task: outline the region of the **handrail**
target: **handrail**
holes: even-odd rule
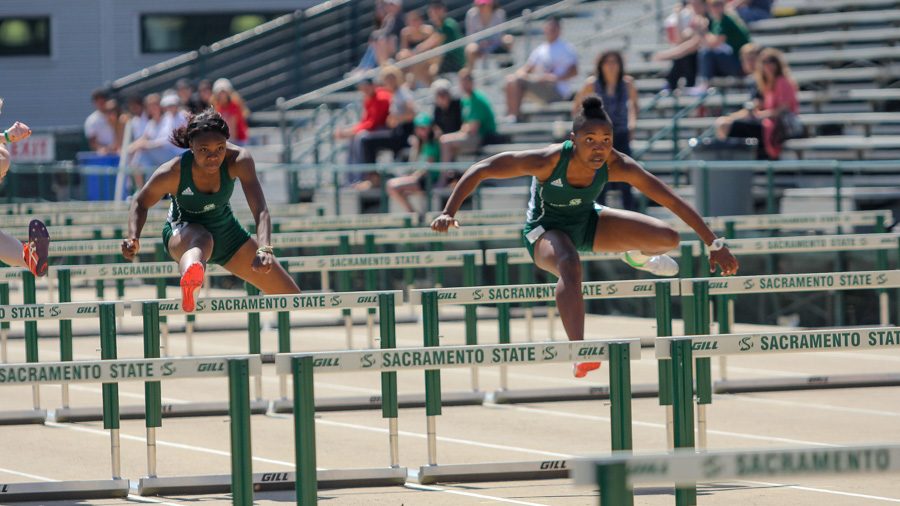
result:
[[[452,50],[462,48],[470,43],[479,41],[497,34],[503,33],[512,28],[523,26],[532,18],[539,19],[564,10],[581,3],[587,0],[561,0],[560,2],[527,13],[523,12],[522,16],[456,40],[395,63],[398,68],[403,69],[445,54]],[[377,77],[380,71],[379,69],[372,69],[291,99],[279,100],[278,104],[279,110],[286,111],[357,84],[364,79],[371,79]]]
[[[673,152],[677,157],[678,149],[678,121],[704,104],[708,98],[717,94],[716,88],[709,88],[702,93],[695,101],[677,112],[671,119],[671,124],[659,130],[647,141],[647,145],[643,150],[639,151],[635,154],[635,158],[639,159],[651,149],[654,142],[671,133],[673,137]]]

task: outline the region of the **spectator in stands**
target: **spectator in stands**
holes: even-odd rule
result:
[[[748,24],[757,21],[771,18],[772,14],[772,7],[775,0],[730,0],[728,4],[728,8],[736,11],[743,21]]]
[[[140,138],[132,142],[128,150],[131,157],[130,166],[142,170],[135,174],[135,185],[139,187],[143,186],[144,179],[150,175],[158,166],[178,155],[183,151],[175,146],[169,138],[175,126],[180,126],[181,116],[165,112],[162,97],[158,94],[154,93],[146,96],[144,100],[144,107],[149,119]],[[178,97],[170,95],[166,97],[165,107],[169,109],[178,107]]]
[[[392,95],[388,115],[385,122],[387,128],[371,132],[362,140],[363,159],[364,163],[375,163],[379,150],[391,150],[396,154],[401,150],[409,146],[408,140],[413,130],[413,122],[416,112],[415,98],[404,81],[402,71],[394,66],[388,66],[381,71],[380,78],[382,84]]]
[[[698,51],[701,45],[703,35],[708,25],[705,0],[687,0],[676,6],[672,14],[666,18],[665,23],[667,39],[672,47],[653,55],[653,59],[659,61],[672,60],[672,65],[666,77],[666,90],[672,91],[678,89],[683,79],[685,87],[691,88],[695,86],[698,66]]]
[[[421,12],[417,10],[410,10],[405,17],[405,27],[401,30],[400,41],[400,48],[398,52],[398,59],[409,57],[413,49],[432,35],[434,31],[434,27],[424,21],[424,18]]]
[[[777,160],[780,156],[783,141],[782,122],[789,120],[791,115],[796,116],[799,112],[799,105],[797,97],[797,86],[790,74],[790,70],[781,51],[768,47],[760,53],[756,73],[757,86],[763,96],[761,107],[757,110],[748,112],[744,117],[734,120],[727,133],[727,137],[755,138],[759,141],[758,158],[763,159]]]
[[[395,56],[398,50],[400,39],[400,34],[404,27],[402,11],[402,0],[382,0],[382,14],[377,28],[370,34],[367,49],[357,69],[361,71],[373,69],[386,64]]]
[[[424,112],[418,114],[414,120],[414,132],[409,141],[411,148],[409,158],[410,163],[420,162],[428,164],[440,163],[440,145],[436,135],[432,116]],[[410,174],[389,179],[386,186],[389,197],[395,200],[408,212],[412,213],[416,212],[409,200],[409,196],[421,193],[426,190],[429,184],[434,188],[440,178],[440,172],[417,169]]]
[[[109,154],[119,154],[123,143],[124,125],[120,121],[121,108],[120,108],[117,99],[111,98],[105,102],[104,111],[105,117],[107,121],[113,129],[115,137],[114,143],[107,147]]]
[[[745,74],[751,78],[748,90],[750,97],[750,101],[745,104],[745,107],[726,116],[718,117],[715,123],[716,127],[716,134],[718,138],[723,139],[727,137],[732,125],[735,121],[742,120],[761,108],[762,104],[762,95],[759,91],[756,81],[756,68],[759,55],[763,48],[756,44],[751,42],[742,47],[740,56],[741,60],[742,68]]]
[[[232,83],[226,78],[219,78],[213,83],[212,90],[212,104],[215,109],[223,118],[228,126],[231,133],[231,137],[228,141],[240,146],[246,144],[248,137],[248,119],[250,112],[247,108],[241,96],[233,87]]]
[[[176,90],[182,107],[183,107],[191,114],[198,114],[207,108],[209,104],[204,104],[198,93],[195,92],[189,79],[181,78],[176,83]]]
[[[204,110],[212,105],[213,97],[212,86],[212,82],[207,79],[203,79],[198,83],[198,87],[197,94],[200,101],[204,108]]]
[[[466,35],[470,36],[489,28],[499,25],[506,21],[506,11],[498,7],[495,0],[474,0],[474,6],[467,11],[465,21]],[[485,55],[503,53],[508,53],[513,43],[513,35],[499,33],[466,45],[466,66],[471,69],[477,60]]]
[[[139,95],[131,95],[126,100],[126,110],[120,116],[119,121],[127,135],[125,136],[128,144],[141,137],[149,120],[149,118],[144,108],[144,99]]]
[[[116,145],[116,122],[109,121],[109,113],[107,103],[111,97],[107,91],[102,89],[97,89],[92,93],[91,98],[95,109],[86,119],[84,125],[84,132],[91,150],[100,154],[113,154],[119,149]]]
[[[525,65],[507,78],[506,87],[507,120],[512,121],[520,120],[520,109],[524,96],[529,92],[545,103],[571,100],[573,92],[570,80],[578,74],[578,56],[573,46],[560,38],[561,26],[558,18],[550,17],[544,24],[545,41],[532,51]]]
[[[434,94],[434,112],[433,116],[435,133],[439,137],[446,133],[450,133],[459,131],[462,125],[462,105],[460,99],[452,95],[450,82],[445,79],[439,79],[432,83],[431,89]]]
[[[455,161],[458,154],[473,154],[483,145],[492,142],[496,134],[496,120],[490,101],[484,93],[476,89],[472,72],[468,69],[462,69],[459,73],[459,79],[460,87],[463,93],[462,104],[462,112],[463,124],[458,132],[446,133],[440,136],[441,152],[441,160],[447,162]]]
[[[434,27],[433,33],[426,39],[409,50],[398,54],[398,59],[402,60],[435,48],[455,41],[463,37],[460,27],[456,20],[447,15],[447,9],[443,1],[435,0],[429,2],[427,10],[429,19]],[[411,71],[416,81],[424,86],[429,86],[437,75],[457,71],[463,67],[465,62],[465,49],[461,47],[449,51],[442,56],[438,56],[411,67]]]
[[[392,96],[390,91],[381,87],[376,87],[372,79],[366,78],[358,82],[357,87],[363,96],[362,112],[359,122],[352,126],[335,130],[334,137],[338,140],[350,140],[347,160],[349,164],[358,164],[364,162],[363,143],[369,134],[386,128],[386,122],[389,112]],[[361,183],[359,175],[351,174],[349,178],[350,183]],[[370,174],[367,180],[361,182],[370,184],[374,182]]]
[[[703,37],[698,54],[699,76],[699,86],[702,90],[708,87],[710,80],[714,77],[742,77],[742,71],[739,56],[741,48],[750,41],[750,35],[745,25],[740,19],[725,11],[725,0],[708,0],[707,18],[709,22],[707,32]]]
[[[595,76],[589,76],[573,101],[573,117],[580,112],[583,99],[592,95],[600,97],[613,125],[613,148],[621,154],[632,156],[630,143],[636,127],[638,112],[638,94],[633,78],[625,73],[623,56],[619,51],[606,51],[598,57]],[[618,190],[621,194],[623,208],[632,211],[637,211],[630,184],[622,182],[609,182],[598,197],[598,203],[605,205],[607,190]]]

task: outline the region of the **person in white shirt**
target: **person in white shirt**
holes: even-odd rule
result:
[[[151,173],[160,165],[181,154],[184,150],[177,147],[171,142],[170,137],[172,131],[186,123],[184,115],[177,110],[179,104],[177,95],[168,95],[162,98],[156,93],[145,96],[145,108],[149,118],[141,137],[133,142],[129,148],[129,152],[132,156],[131,167],[143,170],[135,174],[136,186],[143,186],[143,171]]]
[[[98,89],[93,92],[91,96],[95,109],[86,119],[84,125],[84,132],[89,144],[91,150],[101,154],[113,154],[117,151],[116,134],[114,124],[109,122],[107,102],[111,96],[104,90]]]
[[[506,89],[507,113],[510,120],[518,120],[521,106],[524,96],[529,93],[546,103],[572,99],[574,91],[570,80],[578,74],[578,56],[573,46],[560,38],[561,26],[558,18],[551,17],[544,24],[545,41],[532,51],[525,65],[507,78]]]

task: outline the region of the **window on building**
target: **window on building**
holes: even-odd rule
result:
[[[50,56],[50,17],[0,17],[0,56]]]
[[[253,28],[286,13],[231,13],[227,14],[145,14],[141,16],[141,51],[147,53],[188,52]]]

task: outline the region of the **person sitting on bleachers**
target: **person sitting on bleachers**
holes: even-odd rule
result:
[[[717,138],[723,139],[727,137],[732,125],[735,121],[739,121],[745,118],[761,108],[762,104],[762,95],[759,90],[756,81],[756,68],[759,56],[763,48],[756,44],[751,42],[742,47],[740,55],[742,68],[745,74],[751,78],[748,90],[750,98],[745,107],[726,116],[720,116],[715,122]]]
[[[459,131],[462,125],[462,105],[460,99],[452,95],[450,82],[445,79],[439,79],[432,83],[431,89],[434,94],[434,108],[433,113],[434,125],[438,137],[446,133],[450,133]]]
[[[727,7],[732,10],[736,11],[743,21],[748,24],[757,21],[771,18],[772,14],[772,7],[775,0],[730,0]]]
[[[682,2],[665,20],[666,33],[668,41],[672,47],[654,54],[653,59],[657,61],[672,60],[672,65],[666,76],[666,90],[673,91],[677,89],[683,79],[685,87],[692,88],[696,83],[698,59],[698,53],[708,22],[705,15],[706,11],[705,0],[692,0]]]
[[[797,86],[791,76],[789,68],[781,51],[769,47],[761,52],[757,65],[756,74],[757,86],[763,96],[761,106],[758,110],[748,112],[745,116],[732,122],[726,136],[721,135],[724,131],[717,132],[720,138],[731,137],[754,138],[758,140],[758,159],[779,160],[783,141],[782,122],[789,121],[799,113],[799,105],[797,97]]]
[[[408,139],[412,133],[413,127],[412,123],[416,113],[416,107],[413,94],[403,80],[403,73],[396,66],[387,66],[382,69],[380,76],[381,83],[392,95],[388,115],[384,123],[387,128],[369,132],[362,142],[363,163],[375,163],[380,150],[390,150],[396,155],[399,151],[409,146]]]
[[[334,130],[334,139],[339,140],[350,139],[347,161],[348,164],[362,164],[364,159],[363,142],[369,134],[386,128],[386,122],[389,112],[392,95],[390,91],[382,87],[376,87],[373,80],[369,78],[364,78],[357,84],[357,88],[363,95],[362,111],[359,122],[352,126]],[[361,181],[360,175],[352,173],[348,176],[350,184],[363,183],[362,188],[369,186],[375,182],[372,175],[366,175],[366,181]]]
[[[707,33],[703,36],[701,46],[698,53],[699,79],[698,87],[703,90],[709,86],[709,81],[714,77],[742,77],[742,71],[739,56],[741,48],[751,40],[747,28],[741,20],[725,10],[725,0],[708,0],[707,18],[709,23]]]
[[[400,34],[404,27],[402,11],[402,0],[383,0],[381,17],[378,26],[370,35],[366,50],[356,70],[363,71],[373,69],[385,64],[395,56],[398,50],[400,40]]]
[[[419,162],[431,164],[440,162],[440,147],[432,116],[424,112],[418,114],[414,120],[414,133],[409,140],[410,148],[409,163]],[[387,181],[386,185],[388,196],[398,202],[407,212],[415,213],[416,211],[410,202],[409,197],[424,192],[429,184],[434,188],[440,179],[440,173],[436,171],[429,171],[422,169],[417,169],[407,175],[395,177]]]
[[[638,112],[638,94],[633,78],[625,73],[623,55],[618,51],[606,51],[597,58],[596,75],[589,76],[573,101],[573,118],[580,112],[583,99],[594,94],[601,98],[605,109],[611,119],[613,128],[613,148],[623,154],[631,156],[632,152],[630,143],[636,128]],[[609,190],[618,190],[621,194],[623,208],[635,212],[637,208],[629,183],[611,182],[604,187],[598,198],[598,204],[606,205],[606,196]]]
[[[561,26],[559,18],[551,17],[544,24],[545,41],[532,51],[525,65],[507,78],[506,88],[507,121],[519,121],[522,101],[525,95],[530,93],[545,103],[571,100],[574,91],[570,82],[578,73],[578,56],[573,46],[560,38]]]
[[[459,84],[463,93],[462,106],[463,124],[458,132],[446,133],[440,136],[441,152],[441,160],[445,162],[456,161],[456,157],[461,154],[471,154],[477,152],[482,145],[491,142],[496,133],[496,119],[490,101],[483,92],[475,89],[474,80],[470,69],[464,69],[459,72]]]
[[[455,41],[463,37],[462,31],[457,21],[448,15],[446,6],[442,0],[431,0],[427,9],[429,20],[433,23],[434,31],[429,37],[409,50],[398,52],[397,59],[402,60]],[[442,55],[412,66],[411,71],[417,83],[427,87],[440,74],[455,72],[463,68],[465,61],[465,54],[464,49],[460,47],[449,51]]]
[[[495,0],[474,0],[474,5],[467,11],[465,21],[466,35],[469,36],[506,22],[506,12],[498,6]],[[466,46],[466,66],[471,69],[476,61],[485,55],[503,53],[508,53],[513,42],[512,34],[498,33],[489,37],[471,43]]]
[[[413,49],[432,35],[434,31],[434,27],[424,21],[424,17],[420,11],[416,10],[410,10],[405,17],[405,25],[400,33],[399,49],[397,56],[399,60],[410,56]]]
[[[91,99],[95,109],[86,119],[84,123],[84,133],[91,150],[101,155],[112,154],[117,154],[119,148],[116,137],[117,118],[111,122],[111,115],[116,112],[114,106],[109,103],[110,95],[106,90],[98,89],[91,94]]]

